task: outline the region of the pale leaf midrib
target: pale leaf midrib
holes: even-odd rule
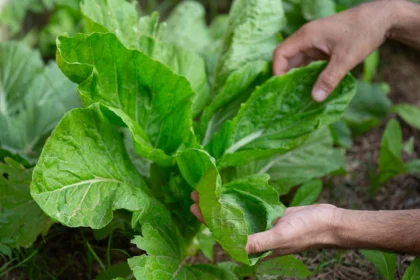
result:
[[[109,182],[125,184],[124,182],[114,179],[105,178],[97,177],[97,178],[89,180],[83,181],[78,182],[70,185],[64,186],[58,189],[56,189],[49,191],[43,191],[42,194],[51,193],[57,192],[76,187],[87,184],[93,185],[92,184],[104,182]]]

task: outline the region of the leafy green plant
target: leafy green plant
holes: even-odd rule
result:
[[[393,111],[397,113],[404,121],[414,128],[419,129],[420,129],[420,109],[416,106],[408,104],[398,104],[392,107]]]
[[[55,63],[50,63],[45,66],[41,59],[38,51],[32,50],[22,43],[12,42],[0,43],[0,184],[0,247],[11,259],[11,248],[31,246],[39,234],[46,234],[53,222],[40,208],[31,197],[29,190],[32,174],[32,169],[40,153],[45,140],[59,121],[65,112],[79,105],[79,100],[76,93],[77,87],[62,74]]]
[[[414,280],[419,279],[420,275],[420,259],[418,258],[416,258],[410,265],[408,269],[406,270],[402,279],[405,280]]]
[[[21,31],[23,27],[22,23],[27,12],[40,13],[46,11],[50,11],[54,8],[60,6],[64,6],[70,8],[74,10],[78,10],[78,5],[81,0],[23,0],[19,1],[8,1],[3,8],[0,15],[0,25],[6,26],[13,35]]]
[[[401,127],[397,120],[394,119],[389,121],[383,134],[380,148],[378,168],[377,173],[371,176],[371,193],[374,194],[378,191],[381,186],[394,177],[406,173],[420,173],[420,167],[419,160],[415,160],[405,163],[403,161],[402,157],[403,147],[403,143]]]
[[[276,34],[284,22],[284,15],[280,1],[234,1],[220,46],[182,45],[189,38],[212,38],[211,27],[207,28],[199,4],[190,1],[180,4],[192,11],[197,11],[194,28],[186,28],[191,19],[185,16],[171,16],[166,24],[158,24],[157,13],[139,18],[134,5],[122,0],[85,0],[81,5],[89,34],[63,35],[57,39],[57,63],[65,75],[76,83],[85,108],[72,110],[64,116],[46,143],[33,174],[31,194],[43,211],[58,222],[70,227],[88,226],[95,229],[105,227],[112,219],[114,209],[125,209],[133,212],[132,226],[141,225],[141,236],[136,236],[133,242],[148,254],[129,259],[129,264],[137,279],[235,279],[234,270],[222,265],[189,264],[187,259],[197,251],[196,239],[203,229],[189,211],[191,190],[197,190],[200,196],[200,207],[211,235],[234,260],[242,263],[241,268],[248,268],[270,252],[248,256],[244,248],[249,234],[269,229],[286,208],[279,202],[275,180],[276,166],[282,156],[316,158],[307,146],[316,145],[335,156],[343,156],[342,150],[334,149],[329,131],[321,129],[340,119],[355,92],[355,82],[348,74],[325,103],[316,103],[311,99],[310,90],[326,63],[318,62],[279,77],[270,77],[268,70],[272,52],[278,43]],[[327,166],[289,181],[288,187],[325,175],[340,167],[326,162]],[[252,164],[262,164],[262,169],[244,171],[241,167]],[[265,275],[261,268],[269,265],[256,265],[254,275]],[[327,135],[319,143],[315,140],[319,135]],[[291,260],[297,268],[302,266],[298,260]],[[216,51],[216,63],[209,62]],[[282,258],[272,262],[282,263]],[[210,80],[206,73],[212,73]]]
[[[396,255],[392,253],[370,250],[361,250],[362,254],[371,262],[374,264],[386,280],[393,280],[394,278],[395,273],[396,269]]]
[[[362,254],[376,267],[385,280],[390,280],[395,279],[397,256],[393,253],[385,252],[370,250],[361,250]],[[415,258],[410,265],[403,275],[402,280],[415,280],[419,279],[420,275],[420,262],[419,258]]]

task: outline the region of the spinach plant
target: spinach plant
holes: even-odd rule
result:
[[[253,275],[264,279],[274,267],[290,265],[291,270],[279,269],[278,273],[305,277],[310,273],[299,261],[290,256],[259,263],[236,276],[234,272],[255,264],[270,252],[248,256],[245,250],[248,235],[269,229],[285,208],[278,199],[280,191],[339,169],[343,151],[333,148],[331,135],[324,128],[341,117],[355,92],[355,81],[348,74],[325,102],[317,103],[311,99],[310,91],[318,75],[325,67],[325,62],[317,62],[279,77],[270,77],[271,53],[278,43],[277,34],[285,23],[282,5],[279,0],[235,0],[227,19],[219,19],[208,28],[205,23],[203,7],[195,2],[183,2],[165,22],[159,25],[158,14],[140,17],[134,4],[120,0],[84,0],[81,5],[89,34],[63,35],[57,38],[57,63],[64,74],[75,83],[85,108],[71,110],[64,116],[46,143],[33,173],[31,194],[42,210],[54,220],[70,227],[88,226],[95,229],[104,228],[112,219],[115,208],[132,211],[132,226],[141,226],[141,233],[132,242],[147,253],[128,260],[136,279],[235,279]],[[190,193],[196,189],[200,196],[200,207],[211,235],[233,260],[243,265],[227,263],[217,265],[189,264],[189,256],[197,253],[196,240],[202,238],[202,227],[190,213]],[[317,168],[307,173],[284,174],[282,167],[292,156],[301,160],[297,167],[303,170],[316,162]],[[319,167],[319,154],[323,150],[327,155],[326,160]]]
[[[29,185],[31,181],[32,168],[40,155],[43,144],[53,129],[58,123],[65,112],[81,104],[77,95],[77,86],[65,77],[55,63],[44,64],[38,51],[31,49],[22,43],[14,42],[0,43],[0,206],[0,246],[1,252],[10,251],[10,247],[30,246],[39,234],[45,234],[53,223],[33,200],[29,191]]]

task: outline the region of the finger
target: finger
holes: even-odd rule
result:
[[[191,199],[196,203],[198,203],[199,199],[198,193],[195,189],[191,194]]]
[[[312,93],[312,97],[315,101],[320,102],[324,101],[334,90],[345,76],[347,72],[351,70],[352,67],[348,65],[342,60],[336,56],[332,56],[330,61],[327,66],[324,70],[319,76],[313,88]]]
[[[306,47],[304,38],[297,33],[287,39],[280,45],[276,48],[273,54],[273,75],[283,75],[286,73],[292,68],[289,60],[293,58],[295,59],[294,67],[301,65],[302,64],[296,63],[302,61],[302,56],[303,56],[302,52]]]
[[[269,231],[266,231],[250,235],[248,238],[248,241],[246,246],[246,250],[248,254],[254,254],[262,252],[269,250],[272,250],[277,248],[278,242],[275,238],[275,233],[271,230],[267,230]]]
[[[199,207],[197,203],[196,203],[192,205],[191,204],[190,210],[191,212],[200,222],[205,223],[203,216]]]
[[[288,71],[291,69],[301,66],[306,64],[307,58],[303,53],[299,53],[294,56],[288,59]]]

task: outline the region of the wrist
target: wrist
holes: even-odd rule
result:
[[[310,239],[311,244],[309,247],[310,249],[331,248],[342,248],[346,241],[344,233],[346,232],[346,225],[343,221],[343,215],[346,210],[341,208],[331,208],[331,215],[324,215],[329,218],[323,219],[323,223],[319,224],[317,231],[313,233]]]
[[[396,0],[389,4],[389,22],[388,29],[386,35],[386,39],[392,39],[399,40],[406,36],[407,31],[416,20],[418,21],[418,13],[420,13],[420,5],[410,2],[403,0],[398,1]]]

